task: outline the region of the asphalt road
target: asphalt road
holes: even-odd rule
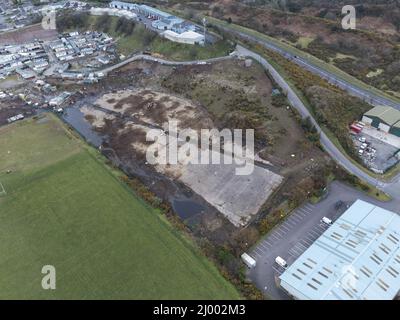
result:
[[[399,110],[400,110],[400,103],[391,100],[377,95],[360,87],[356,84],[348,82],[329,72],[319,67],[304,59],[284,50],[276,45],[267,41],[245,33],[230,29],[225,27],[220,27],[227,32],[233,33],[243,38],[259,44],[266,48],[276,52],[307,70],[327,80],[331,83],[345,90],[350,94],[360,98],[372,105],[381,105],[390,106]]]
[[[211,63],[225,60],[233,58],[235,56],[226,56],[208,59],[204,60],[182,61],[172,61],[159,58],[148,55],[140,54],[136,54],[116,64],[97,71],[98,72],[102,72],[106,74],[121,67],[134,61],[143,60],[156,62],[161,64],[174,66],[181,65],[198,65],[206,63]]]
[[[238,55],[249,57],[259,62],[271,75],[287,96],[288,99],[292,106],[297,109],[303,118],[309,117],[320,134],[320,142],[326,151],[335,161],[349,172],[355,175],[364,181],[384,191],[394,198],[400,206],[400,175],[399,175],[389,182],[384,182],[370,175],[356,165],[341,152],[323,131],[317,122],[304,104],[291,87],[266,59],[256,53],[238,45],[236,49]]]
[[[344,211],[358,199],[366,201],[400,214],[400,206],[394,202],[381,202],[369,197],[366,194],[339,182],[334,181],[328,188],[328,195],[320,202],[314,205],[307,203],[301,207],[297,208],[284,222],[276,227],[263,238],[253,249],[249,254],[257,261],[256,267],[248,271],[248,276],[257,287],[268,297],[274,299],[290,299],[283,290],[276,286],[275,278],[282,274],[284,269],[275,263],[275,257],[280,256],[286,260],[289,265],[297,259],[297,258],[329,227],[320,221],[325,216],[334,221],[339,218]],[[339,201],[343,201],[343,205],[337,209],[336,205]]]
[[[388,202],[381,202],[369,197],[365,194],[338,182],[332,183],[329,187],[329,196],[324,200],[316,205],[306,204],[290,215],[284,223],[278,226],[263,239],[249,254],[257,260],[257,266],[249,271],[248,276],[259,289],[268,297],[275,299],[286,299],[290,298],[276,286],[276,279],[284,270],[275,263],[275,258],[280,255],[290,264],[295,260],[325,231],[327,226],[320,222],[321,218],[325,216],[335,221],[347,208],[336,209],[335,204],[339,201],[343,201],[349,206],[359,198],[400,214],[400,174],[389,182],[384,182],[371,176],[350,161],[331,141],[322,130],[301,100],[277,71],[261,56],[239,45],[236,50],[238,55],[249,57],[259,62],[271,75],[286,94],[291,105],[298,110],[302,117],[309,117],[320,134],[320,140],[327,153],[339,164],[348,171],[370,184],[375,186],[389,194],[393,199]]]
[[[163,59],[154,57],[150,55],[137,54],[128,58],[121,62],[112,66],[105,68],[101,71],[106,74],[127,64],[139,60],[143,60],[152,61],[167,65],[193,65],[214,62],[229,59],[238,55],[252,58],[260,63],[271,75],[286,95],[292,106],[298,110],[302,117],[309,117],[320,134],[320,142],[327,152],[335,161],[349,172],[355,175],[362,180],[384,191],[388,194],[393,197],[394,201],[400,206],[400,175],[388,182],[384,182],[372,176],[357,166],[339,150],[323,131],[308,109],[290,86],[268,61],[256,53],[238,45],[236,49],[235,55],[226,56],[199,61],[200,60],[190,61],[170,61]]]

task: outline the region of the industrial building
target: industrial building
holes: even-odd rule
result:
[[[307,300],[391,300],[398,297],[400,288],[400,219],[399,215],[363,201],[358,200],[335,222],[293,263],[287,269],[279,278],[281,287],[290,295],[296,299]]]
[[[108,5],[112,8],[135,11],[136,12],[147,17],[155,20],[164,19],[171,17],[172,15],[170,14],[149,6],[134,3],[130,3],[118,1],[113,1]]]
[[[157,20],[162,19],[166,19],[172,17],[172,16],[170,13],[164,12],[158,9],[145,5],[137,5],[137,9],[136,10],[138,13],[143,15],[151,19],[155,19]]]
[[[118,1],[113,1],[108,5],[114,10],[134,11],[139,16],[144,16],[148,19],[153,20],[151,23],[152,28],[163,31],[163,36],[167,39],[176,42],[188,44],[204,44],[204,35],[196,32],[196,26],[190,22],[155,8],[145,5],[133,3],[129,3]]]
[[[94,7],[90,9],[90,14],[100,16],[106,14],[110,16],[123,17],[134,20],[137,18],[137,14],[129,10],[113,8],[102,8]]]
[[[159,30],[170,30],[175,27],[174,26],[182,24],[184,21],[183,19],[176,17],[172,16],[170,17],[152,22],[152,27]]]
[[[110,7],[113,8],[125,10],[136,10],[137,4],[124,2],[118,1],[111,1],[109,4]]]
[[[392,134],[400,137],[400,111],[390,107],[384,106],[378,106],[365,113],[362,119],[363,122],[372,126],[384,132]]]
[[[199,44],[203,45],[204,43],[204,36],[201,34],[192,31],[188,31],[181,33],[180,34],[170,30],[168,30],[163,33],[163,35],[165,38],[175,42],[187,44]]]

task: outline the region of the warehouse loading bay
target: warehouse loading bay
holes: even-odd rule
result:
[[[297,209],[283,222],[266,235],[248,254],[256,260],[256,266],[248,271],[248,278],[262,291],[266,298],[281,300],[291,298],[276,284],[276,280],[286,270],[275,262],[276,257],[280,256],[286,261],[289,266],[305,251],[310,247],[317,238],[330,227],[321,221],[323,217],[327,217],[334,222],[358,199],[377,205],[385,209],[397,212],[398,208],[395,202],[380,202],[351,187],[340,182],[334,181],[329,187],[326,197],[317,204],[307,203]]]

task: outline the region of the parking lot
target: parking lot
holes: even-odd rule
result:
[[[315,205],[308,203],[298,208],[282,223],[265,236],[249,253],[257,262],[256,267],[249,270],[248,276],[257,287],[264,293],[266,297],[274,299],[290,299],[281,289],[276,286],[275,280],[278,276],[283,273],[284,269],[275,263],[275,258],[279,256],[286,260],[289,265],[299,257],[329,226],[320,221],[324,216],[334,221],[339,218],[343,212],[358,199],[364,200],[390,210],[397,212],[399,211],[398,204],[394,202],[387,202],[383,203],[371,198],[360,192],[342,183],[334,181],[329,187],[327,197]]]
[[[353,142],[356,149],[359,155],[367,167],[372,169],[377,172],[384,172],[388,169],[396,164],[399,160],[395,155],[399,149],[396,147],[385,142],[381,140],[371,136],[363,132],[362,134],[353,137]]]

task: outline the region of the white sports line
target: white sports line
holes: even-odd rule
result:
[[[5,189],[1,182],[0,183],[0,195],[5,194],[7,194]]]

